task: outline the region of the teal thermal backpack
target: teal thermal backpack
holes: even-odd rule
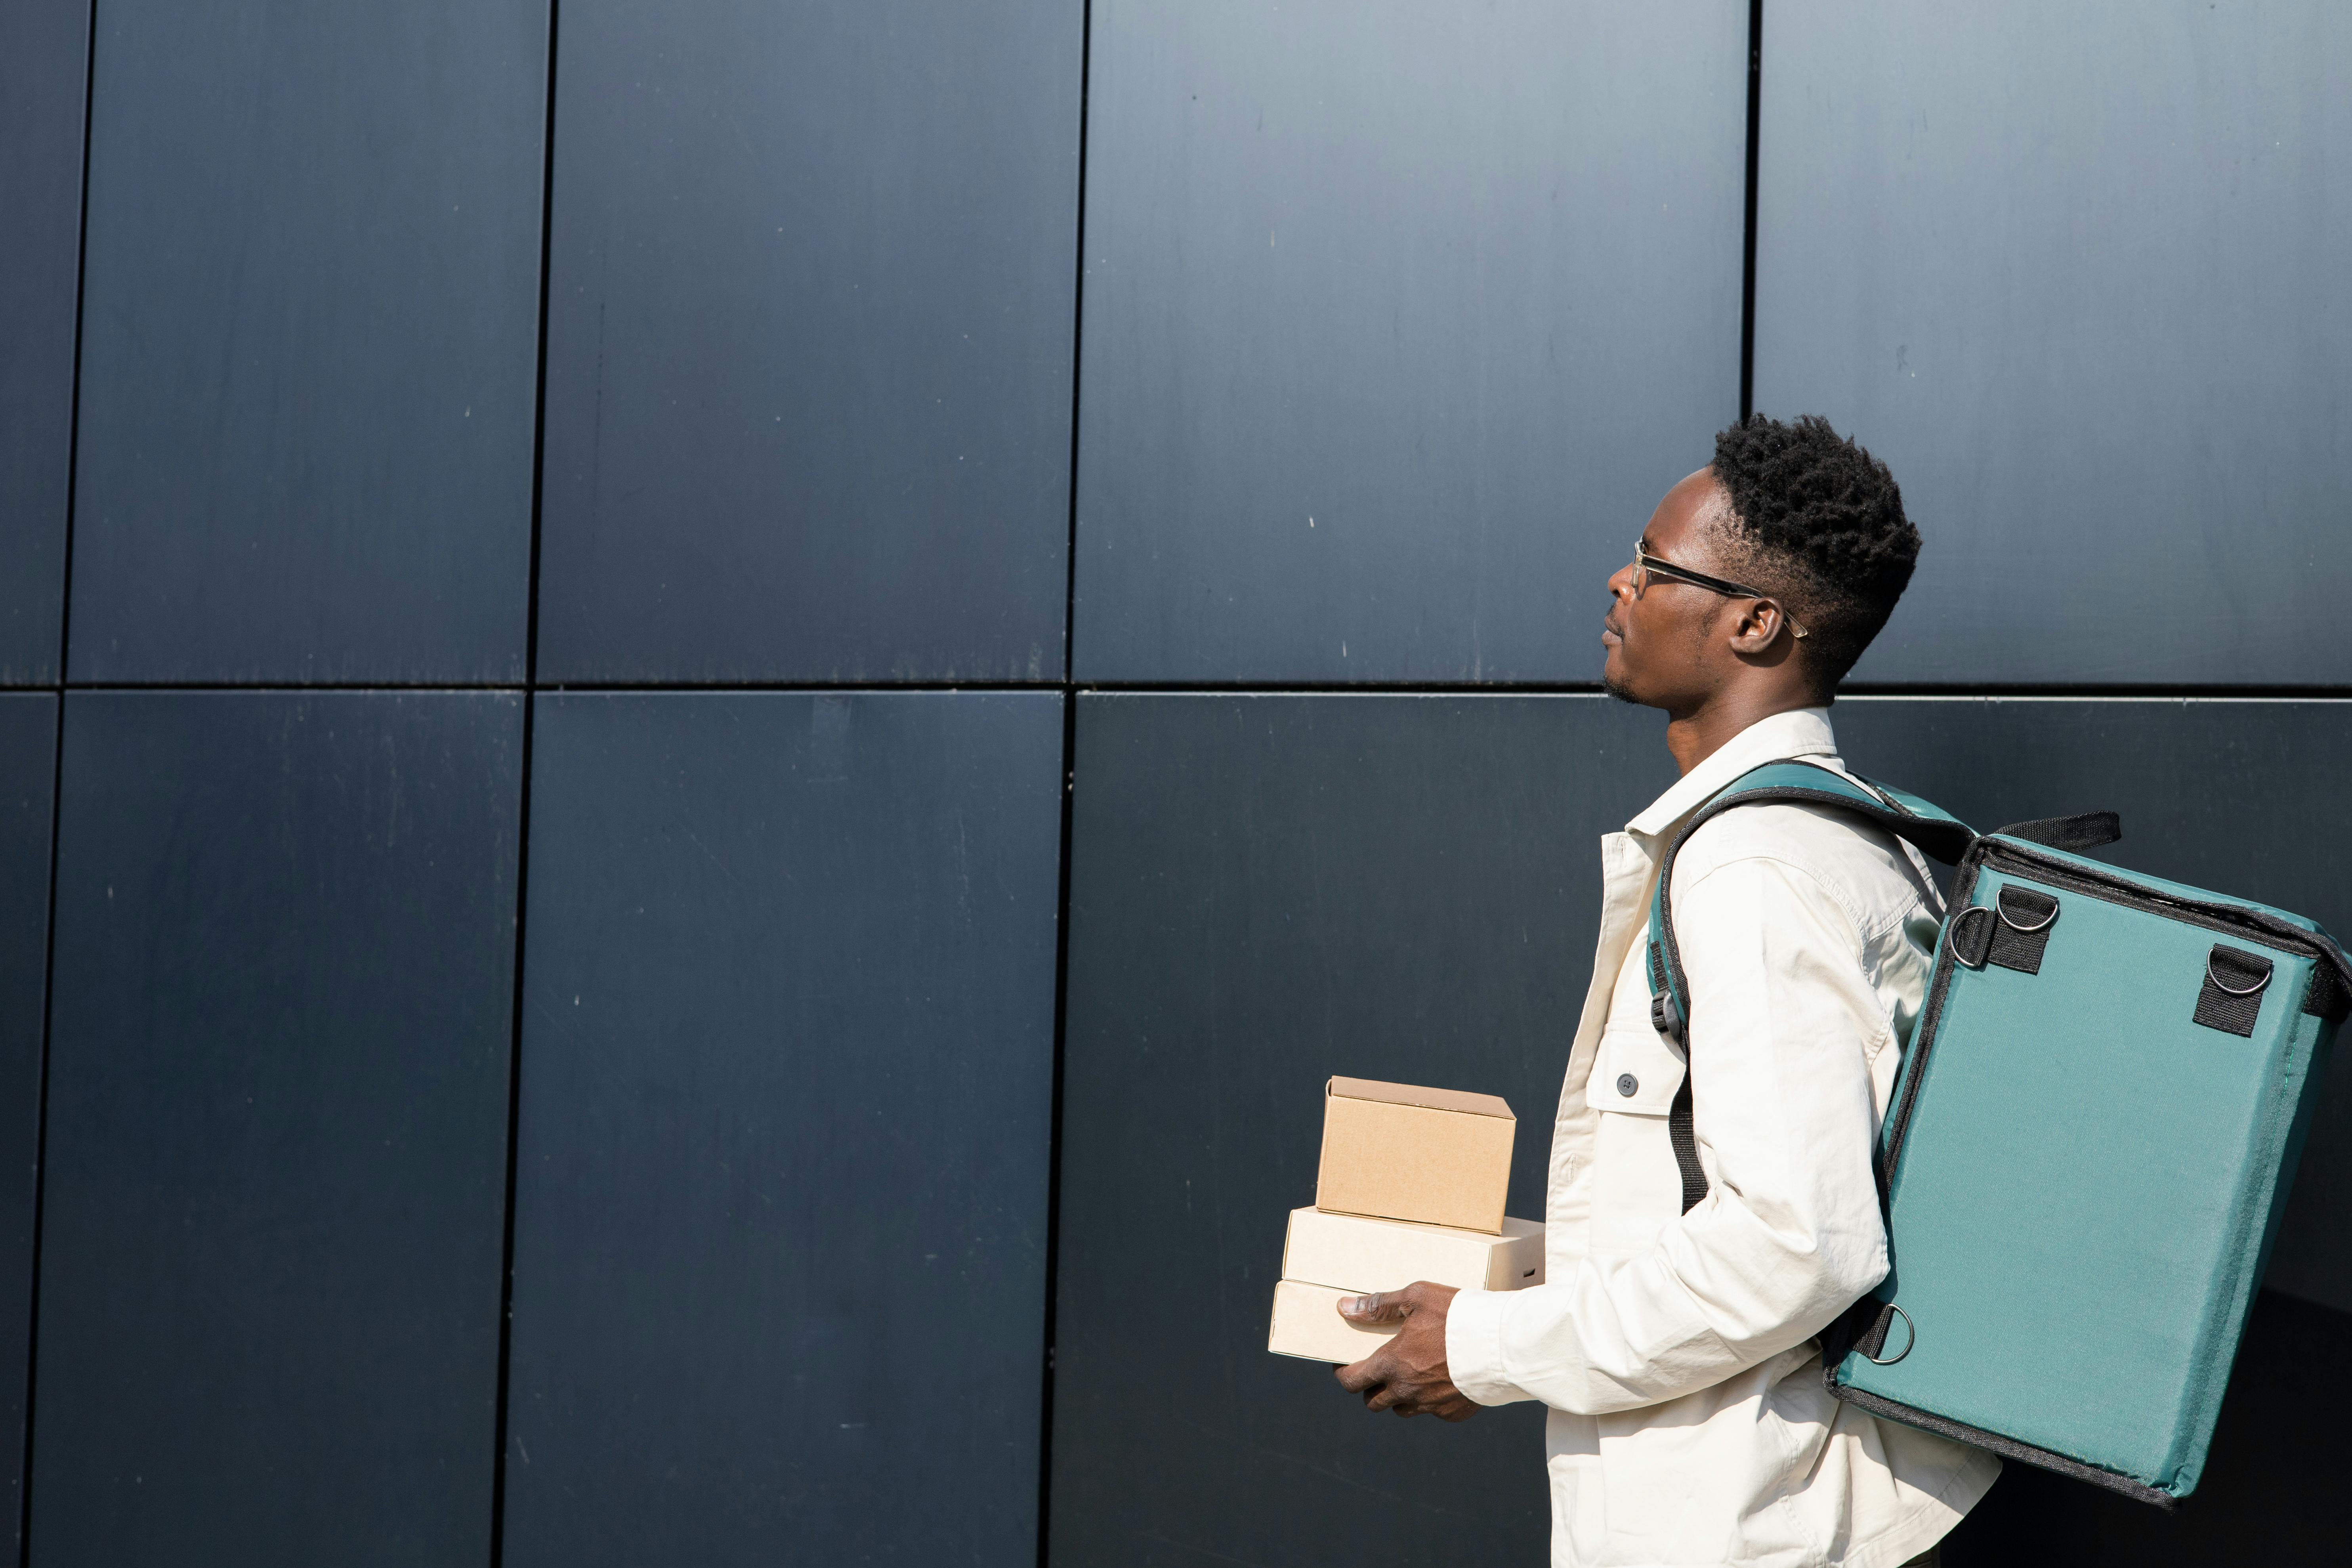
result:
[[[1780,762],[1746,773],[1693,816],[1662,859],[1648,929],[1653,1021],[1688,1064],[1668,1119],[1687,1213],[1708,1191],[1693,1129],[1688,990],[1668,907],[1674,858],[1693,830],[1725,810],[1769,801],[1833,807],[1864,818],[1957,869],[1926,996],[1880,1133],[1876,1165],[1892,1266],[1885,1279],[1822,1335],[1824,1377],[1832,1394],[1870,1412],[2169,1508],[2196,1487],[2238,1343],[2293,1175],[2327,1049],[2352,1001],[2352,963],[2320,926],[2296,915],[2111,867],[2078,854],[2120,837],[2111,813],[2021,823],[1981,836],[1925,800],[1803,762]]]

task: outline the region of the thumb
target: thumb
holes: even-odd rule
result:
[[[1343,1299],[1337,1304],[1342,1317],[1359,1324],[1400,1322],[1409,1316],[1412,1309],[1402,1291],[1374,1294]]]

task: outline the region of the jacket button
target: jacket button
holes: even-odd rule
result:
[[[1636,1077],[1629,1073],[1620,1075],[1616,1081],[1616,1087],[1621,1096],[1630,1098],[1637,1092],[1639,1085]]]

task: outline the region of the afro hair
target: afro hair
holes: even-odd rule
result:
[[[1732,547],[1762,584],[1788,600],[1790,613],[1808,630],[1804,647],[1822,691],[1828,696],[1881,630],[1911,577],[1922,540],[1905,515],[1899,490],[1887,467],[1849,438],[1838,437],[1823,416],[1805,414],[1788,423],[1754,414],[1717,434],[1711,471],[1729,497]]]

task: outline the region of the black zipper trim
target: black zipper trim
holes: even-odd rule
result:
[[[1824,1378],[1832,1395],[1872,1414],[2087,1482],[2171,1512],[2180,1501],[2175,1495],[2121,1474],[2084,1463],[2063,1455],[1945,1417],[1843,1384],[1825,1364]]]
[[[2165,915],[2182,922],[2266,942],[2334,967],[2342,980],[2352,985],[2352,960],[2331,940],[2263,913],[2234,905],[2186,899],[2153,891],[2119,876],[2104,876],[2070,861],[2053,862],[2008,842],[1991,842],[1984,858],[2006,874],[2032,876],[2108,902]]]
[[[1890,1221],[1893,1178],[1908,1130],[1917,1095],[1937,1036],[1957,957],[1948,936],[1952,917],[1970,906],[1981,858],[1973,847],[1958,869],[1933,969],[1926,1005],[1903,1063],[1901,1089],[1877,1153],[1878,1180],[1882,1210]]]

